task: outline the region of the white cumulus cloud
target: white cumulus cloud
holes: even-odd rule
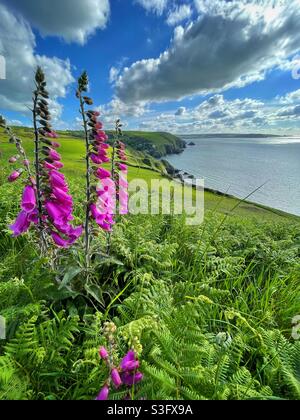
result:
[[[123,71],[116,83],[116,94],[123,102],[176,100],[191,95],[212,93],[235,87],[241,87],[265,78],[267,72],[274,68],[283,66],[300,48],[300,13],[299,0],[267,0],[233,1],[217,0],[213,1],[197,0],[196,4],[199,14],[196,20],[184,27],[180,26],[175,29],[174,37],[169,48],[162,52],[159,57],[141,60],[134,63]]]
[[[167,20],[167,24],[171,26],[175,25],[182,21],[191,17],[192,15],[192,9],[190,5],[184,4],[185,5],[178,6],[174,9],[169,12]]]
[[[42,66],[46,74],[48,85],[48,89],[52,99],[50,105],[56,119],[60,117],[62,110],[62,106],[58,103],[58,99],[66,96],[68,87],[74,80],[71,73],[71,65],[69,61],[53,57],[42,56],[35,53],[35,37],[30,27],[22,18],[14,16],[5,6],[0,4],[0,54],[5,57],[6,63],[7,76],[5,80],[0,80],[0,108],[4,110],[11,110],[26,113],[31,105],[32,91],[34,87],[33,79],[35,70],[38,65]]]
[[[42,35],[49,35],[58,36],[64,39],[68,42],[75,42],[84,44],[89,36],[93,34],[96,30],[105,28],[110,15],[110,5],[109,0],[17,0],[1,0],[16,12],[19,12],[29,23],[40,31]]]
[[[134,1],[144,7],[147,11],[156,13],[158,15],[162,15],[162,14],[166,8],[168,3],[168,0],[136,0]]]

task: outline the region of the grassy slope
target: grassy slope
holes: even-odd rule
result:
[[[70,134],[60,133],[60,142],[62,146],[60,150],[65,164],[65,173],[69,176],[84,181],[84,157],[85,151],[84,142],[80,139],[76,137],[71,137]],[[130,148],[129,153],[129,162],[130,167],[129,176],[129,180],[137,178],[143,179],[150,183],[152,179],[163,179],[162,173],[164,169],[160,162],[153,158],[147,156],[148,163],[145,163],[145,154]],[[268,220],[278,220],[286,218],[291,219],[298,219],[295,217],[282,212],[247,202],[243,202],[235,209],[234,214],[246,217],[256,217]],[[230,214],[232,209],[239,203],[239,200],[233,197],[222,196],[206,190],[205,195],[205,209],[210,210],[215,209],[219,212],[226,214]],[[8,144],[6,136],[2,132],[0,136],[0,153],[1,159],[0,182],[3,183],[9,171],[7,161],[9,157],[15,154],[15,146]],[[16,130],[17,135],[21,137],[28,155],[32,160],[32,135],[30,129],[18,128]],[[162,137],[153,135],[156,133],[140,133],[150,141],[162,144]]]
[[[129,139],[129,144],[133,144],[133,142],[138,143],[139,141],[143,144],[147,143],[153,147],[155,152],[156,150],[160,155],[164,156],[169,153],[178,151],[179,152],[182,148],[182,140],[179,138],[169,133],[159,132],[144,132],[132,131],[130,132],[125,132],[125,138]]]

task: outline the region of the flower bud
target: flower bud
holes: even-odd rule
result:
[[[12,183],[13,182],[15,181],[20,177],[21,173],[20,171],[15,171],[8,177],[8,181]]]
[[[112,381],[114,384],[116,388],[118,388],[122,385],[122,381],[119,373],[117,369],[115,368],[114,368],[111,373],[111,377]]]
[[[101,390],[96,399],[97,400],[107,400],[109,395],[109,388],[106,384]]]
[[[101,347],[99,351],[99,354],[102,359],[105,360],[107,359],[109,355],[108,352],[105,347]]]

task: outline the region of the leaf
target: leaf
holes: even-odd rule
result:
[[[61,290],[69,284],[81,271],[82,273],[82,268],[76,267],[70,267],[67,272],[66,272],[62,281],[59,287],[59,290]]]
[[[98,302],[103,305],[104,304],[103,295],[101,287],[95,284],[86,284],[85,287],[86,292],[90,295]]]
[[[105,254],[98,253],[93,255],[95,255],[95,260],[97,261],[98,265],[111,265],[124,266],[124,263],[116,258],[112,256],[109,256]]]

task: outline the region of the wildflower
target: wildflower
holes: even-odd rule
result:
[[[27,213],[32,213],[36,208],[36,194],[34,189],[31,185],[27,185],[24,189],[22,198],[22,202],[21,206],[23,210]]]
[[[60,169],[64,167],[64,164],[63,163],[58,161],[54,161],[53,164],[56,169]]]
[[[47,247],[47,243],[45,239],[45,233],[49,234],[55,244],[60,247],[67,247],[74,243],[82,233],[82,227],[73,227],[70,223],[74,218],[72,214],[73,208],[73,203],[72,196],[68,194],[69,190],[65,177],[59,171],[63,166],[60,155],[55,149],[61,146],[58,142],[48,140],[59,138],[56,132],[51,128],[50,123],[51,118],[48,108],[48,103],[45,98],[49,96],[46,90],[46,84],[44,72],[38,67],[35,79],[37,88],[34,92],[34,107],[33,112],[34,116],[35,136],[35,176],[33,177],[30,172],[30,163],[19,140],[17,146],[18,150],[24,159],[23,163],[28,173],[27,183],[24,189],[22,199],[21,206],[22,210],[14,224],[10,226],[14,236],[18,236],[27,231],[32,223],[37,224],[41,243],[42,250],[45,252]],[[23,170],[13,171],[8,180],[12,182],[18,178],[21,174]],[[46,146],[41,147],[41,143],[46,144]]]
[[[14,224],[9,226],[9,227],[13,233],[13,236],[16,237],[24,233],[29,229],[30,223],[29,216],[27,212],[23,210],[23,211],[20,212]]]
[[[115,181],[118,189],[117,193],[119,205],[119,212],[122,216],[128,213],[128,203],[129,199],[128,192],[128,183],[127,178],[128,168],[126,164],[123,163],[127,161],[126,151],[126,147],[124,143],[119,140],[119,137],[122,133],[121,129],[122,125],[118,119],[116,122],[116,134],[117,140],[115,144],[114,150],[116,150],[115,157],[117,161],[115,173]]]
[[[120,170],[121,171],[127,173],[128,169],[127,165],[120,163],[119,162],[118,166]]]
[[[54,161],[58,161],[62,159],[61,158],[60,154],[55,151],[54,149],[50,149],[48,156],[49,158],[50,159]]]
[[[109,392],[109,388],[106,384],[101,390],[99,394],[96,399],[97,400],[108,400]]]
[[[9,177],[8,176],[8,181],[12,183],[13,182],[14,182],[21,176],[21,172],[19,171],[14,171],[14,173],[13,171]]]
[[[99,353],[100,357],[104,360],[106,360],[109,356],[107,349],[105,347],[101,347],[99,351]]]
[[[58,247],[67,248],[69,247],[70,243],[69,244],[68,240],[64,239],[56,232],[52,231],[51,234],[52,238],[54,242]]]
[[[70,244],[71,244],[77,240],[82,234],[83,228],[84,227],[80,226],[73,228],[71,225],[69,228],[68,235],[70,239],[69,238]]]
[[[28,220],[32,223],[37,224],[38,222],[38,212],[36,208],[30,213],[28,213]]]
[[[47,169],[53,170],[57,169],[56,166],[55,167],[53,163],[49,163],[49,162],[45,160],[43,166],[44,164],[44,168]]]
[[[87,214],[85,225],[86,227],[86,246],[87,252],[89,247],[89,228],[90,218],[94,220],[100,228],[106,231],[111,231],[114,223],[113,213],[114,209],[114,202],[115,188],[111,172],[101,167],[96,168],[92,173],[93,179],[89,170],[91,162],[96,165],[100,165],[111,162],[108,153],[109,146],[106,142],[108,137],[103,129],[103,123],[97,119],[100,115],[98,111],[85,111],[84,104],[92,104],[92,100],[82,95],[82,93],[87,91],[88,85],[88,76],[84,72],[78,81],[78,87],[77,96],[80,100],[82,118],[86,122],[85,127],[90,127],[85,129],[86,133],[87,173],[87,184],[86,197],[87,205],[90,211]],[[98,185],[95,190],[95,195],[91,187],[94,180]]]
[[[128,372],[125,372],[121,373],[121,378],[123,383],[128,386],[132,386],[142,381],[143,379],[143,374],[139,372],[135,373]]]
[[[140,365],[138,360],[136,360],[135,352],[131,349],[125,356],[122,360],[120,365],[121,373],[121,379],[124,384],[128,386],[132,386],[135,384],[139,383],[143,379],[143,375],[142,373],[137,371]]]
[[[49,172],[49,178],[52,189],[53,188],[57,187],[62,189],[66,191],[68,191],[68,187],[65,180],[64,176],[55,170]]]
[[[58,138],[58,134],[57,133],[53,131],[48,131],[50,132],[44,132],[44,135],[49,138]]]
[[[85,233],[86,264],[90,265],[90,234],[92,231],[90,227],[91,220],[94,220],[100,228],[107,232],[111,232],[115,222],[116,204],[116,194],[120,194],[116,187],[118,179],[118,173],[115,173],[115,145],[113,148],[113,155],[111,160],[108,152],[110,147],[107,142],[108,136],[103,129],[103,125],[99,118],[100,114],[98,111],[86,110],[85,105],[91,105],[93,102],[91,98],[84,96],[84,92],[88,92],[88,86],[89,82],[87,73],[85,71],[78,80],[78,88],[75,96],[80,100],[80,111],[82,116],[85,133],[86,147],[86,206]],[[123,190],[129,186],[124,177],[127,173],[127,168],[124,164],[118,167],[122,174],[120,190],[122,189],[122,205],[121,214],[128,214],[128,195],[124,194]],[[121,159],[120,163],[127,160],[124,143],[119,142],[118,147],[117,158]],[[112,168],[111,172],[99,166],[112,161]],[[107,253],[109,253],[111,240],[111,236],[107,234]],[[121,125],[119,120],[116,125],[119,134]],[[95,169],[94,165],[99,165]]]
[[[107,341],[110,351],[110,355],[105,347],[101,347],[99,351],[100,357],[105,360],[106,364],[110,371],[110,376],[105,384],[113,383],[116,389],[120,388],[122,384],[130,387],[141,382],[143,378],[143,374],[137,370],[139,367],[139,362],[136,357],[135,353],[132,349],[124,356],[120,363],[119,369],[115,366],[115,345],[116,347],[115,334],[117,329],[115,324],[111,322],[105,322],[104,327],[103,334]],[[102,396],[108,396],[108,391],[105,387],[100,391],[103,392]]]
[[[139,367],[137,364],[137,367],[133,367],[134,365],[132,364],[136,363],[135,354],[136,353],[132,350],[128,352],[122,360],[120,366],[120,368],[124,371],[129,370],[133,370]]]
[[[119,373],[117,369],[115,368],[114,368],[111,373],[111,377],[112,381],[114,384],[116,388],[118,388],[122,385],[122,381]]]
[[[15,157],[11,157],[9,160],[9,163],[12,164],[16,163],[18,159],[16,158],[18,157],[13,156]]]
[[[110,178],[111,176],[111,172],[102,168],[98,168],[98,170],[96,172],[96,177],[100,179],[101,180],[106,178]]]

